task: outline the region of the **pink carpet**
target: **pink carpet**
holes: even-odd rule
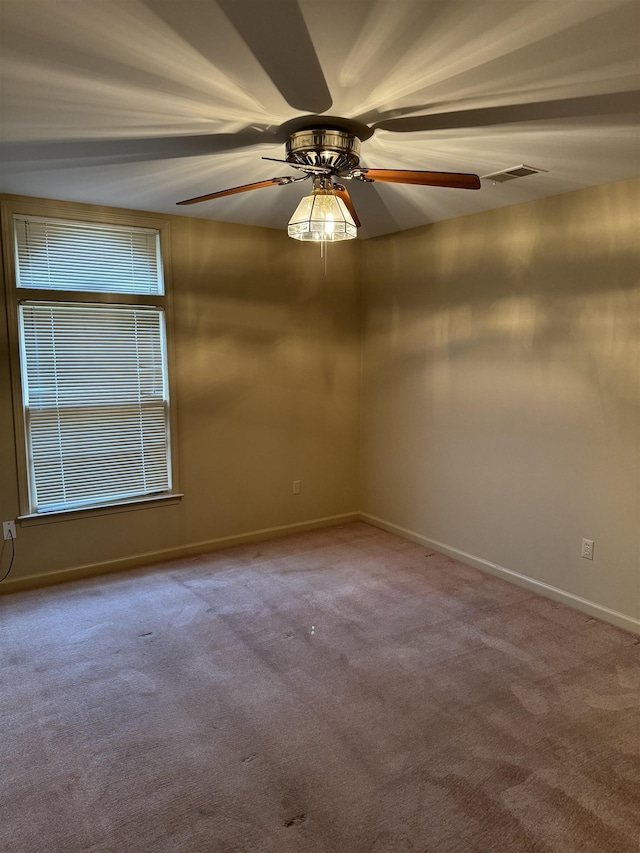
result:
[[[0,598],[0,703],[2,708],[0,848],[8,853],[391,853],[637,853],[640,836],[639,638],[362,523],[354,523],[110,576]]]

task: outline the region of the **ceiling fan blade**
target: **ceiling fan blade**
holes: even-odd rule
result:
[[[334,184],[334,191],[337,196],[342,199],[353,219],[356,227],[360,228],[362,226],[348,191],[342,184]]]
[[[253,53],[285,100],[291,107],[310,113],[323,113],[331,107],[332,99],[312,41],[297,0],[280,0],[276,3],[257,2],[253,0],[218,0],[220,6]]]
[[[281,141],[275,129],[265,126],[261,128],[252,127],[241,130],[236,133],[226,133],[128,139],[104,139],[10,142],[0,143],[0,157],[5,164],[28,161],[31,169],[67,168],[81,166],[107,165],[192,157],[234,150],[257,144],[272,144]]]
[[[208,194],[178,202],[177,205],[188,205],[240,193],[262,188],[279,185],[283,185],[297,181],[306,179],[306,177],[297,179],[289,176],[279,177],[236,187]]]
[[[362,174],[367,181],[396,183],[429,186],[468,189],[481,189],[480,177],[474,174],[405,170],[370,169],[364,168],[358,168],[352,171],[353,177],[358,177]]]
[[[472,109],[418,116],[399,117],[384,119],[375,123],[373,128],[396,132],[414,132],[490,126],[525,122],[572,118],[584,118],[601,115],[637,113],[640,108],[640,92],[636,91],[621,92],[537,102]]]

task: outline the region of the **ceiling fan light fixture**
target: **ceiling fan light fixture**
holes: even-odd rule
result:
[[[337,196],[332,189],[315,189],[312,193],[301,200],[288,224],[288,235],[294,239],[303,241],[324,242],[336,242],[357,238],[357,227],[350,213],[342,199]]]

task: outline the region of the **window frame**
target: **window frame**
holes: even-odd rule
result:
[[[84,515],[99,515],[179,501],[182,496],[179,487],[173,322],[173,310],[170,247],[170,224],[166,218],[80,204],[43,200],[24,199],[16,201],[3,200],[0,206],[4,252],[4,270],[13,412],[20,519],[20,524],[39,524]],[[30,477],[20,349],[19,306],[24,302],[76,303],[80,304],[148,306],[160,309],[164,315],[169,406],[169,446],[172,486],[171,491],[80,507],[72,507],[50,512],[33,512],[30,505],[29,482]],[[18,288],[16,277],[16,239],[14,225],[14,216],[27,216],[99,224],[152,229],[158,231],[164,290],[163,295],[114,293],[27,288]]]

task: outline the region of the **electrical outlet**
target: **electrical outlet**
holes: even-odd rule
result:
[[[16,539],[16,532],[15,521],[3,521],[3,534],[4,540]]]
[[[293,495],[300,495],[301,493],[301,481],[299,480],[294,480],[293,483]]]
[[[586,559],[593,560],[594,541],[589,539],[583,538],[582,543],[582,549],[581,556]]]

